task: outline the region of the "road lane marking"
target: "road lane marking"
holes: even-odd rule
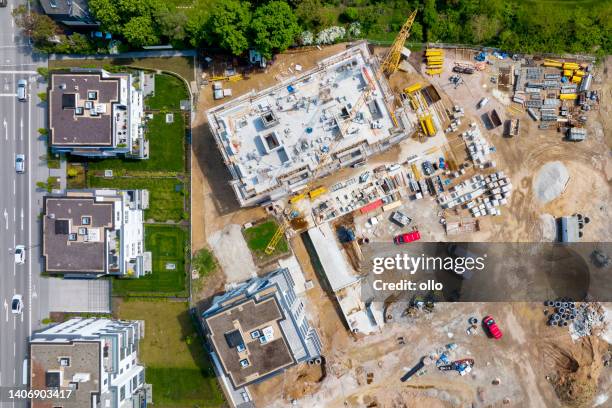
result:
[[[16,98],[17,96],[17,94],[15,93],[0,93],[0,97],[9,97]]]
[[[29,253],[32,251],[26,251],[26,255],[28,263],[28,302],[30,306],[28,309],[28,337],[31,337],[32,333],[32,258]],[[32,160],[27,160],[28,170],[28,204],[29,218],[32,214],[32,192],[31,188],[32,184],[32,175],[31,166]],[[32,127],[31,124],[32,119],[31,109],[33,102],[33,98],[30,98],[28,105],[28,147],[27,156],[31,158],[31,142],[32,138],[30,135]],[[28,247],[32,248],[32,224],[30,221],[27,233],[27,239]],[[29,8],[31,2],[27,2]]]
[[[21,118],[20,123],[20,140],[23,140],[23,118]]]
[[[8,321],[8,304],[6,299],[5,297],[4,303],[5,315],[5,319],[7,323]]]
[[[4,215],[6,228],[8,231],[8,213],[5,207],[4,211]]]
[[[8,126],[6,119],[3,119],[3,126],[5,130],[5,140],[8,140],[8,128],[7,124]]]
[[[38,74],[37,71],[14,70],[2,70],[4,71],[0,71],[0,75],[5,74],[23,74],[34,75]],[[0,67],[5,66],[15,66],[17,65],[6,64],[4,65],[0,65]],[[19,64],[19,66],[28,65],[37,65],[35,64]]]
[[[13,194],[16,195],[16,179],[13,179]]]
[[[21,231],[23,231],[24,227],[24,215],[23,208],[21,208]]]

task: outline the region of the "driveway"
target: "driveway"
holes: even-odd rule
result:
[[[48,285],[49,303],[48,311],[53,312],[68,312],[91,313],[111,313],[110,288],[110,280],[106,279],[81,279],[83,280],[73,279],[49,278],[45,280]]]

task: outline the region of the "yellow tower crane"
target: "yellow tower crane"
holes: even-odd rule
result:
[[[382,63],[375,73],[376,80],[379,80],[384,73],[389,76],[397,70],[401,56],[401,52],[410,33],[410,31],[418,10],[414,10],[402,27],[392,46],[388,51]],[[317,174],[326,166],[328,161],[332,155],[335,148],[342,139],[341,137],[330,145],[326,152],[321,155],[317,167],[314,169],[309,182],[305,184],[304,192],[295,195],[288,200],[292,210],[297,202],[308,196],[313,199],[326,191],[323,187],[319,187],[312,190],[311,184],[315,181]],[[340,127],[340,134],[343,135],[348,129],[355,116],[369,97],[375,88],[375,84],[366,69],[364,67],[364,75],[367,80],[367,85],[362,92],[357,102],[355,103],[348,116]],[[265,254],[270,255],[276,250],[276,247],[289,227],[288,221],[283,217],[282,222],[277,229],[265,248]]]

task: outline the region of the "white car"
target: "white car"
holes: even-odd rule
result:
[[[22,312],[23,306],[23,302],[21,294],[17,294],[13,296],[11,303],[11,310],[13,314],[21,314]]]
[[[15,263],[18,264],[24,264],[25,262],[25,255],[26,249],[24,245],[17,245],[15,248],[14,257],[15,255]]]
[[[25,171],[25,155],[23,154],[16,154],[15,157],[15,169],[17,173],[24,173]]]
[[[18,81],[17,86],[17,97],[19,101],[26,101],[27,99],[27,81],[23,79],[22,79]]]

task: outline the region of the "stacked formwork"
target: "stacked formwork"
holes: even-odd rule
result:
[[[437,75],[441,74],[443,70],[444,56],[444,51],[441,49],[434,48],[430,48],[425,51],[426,73],[429,75]]]

